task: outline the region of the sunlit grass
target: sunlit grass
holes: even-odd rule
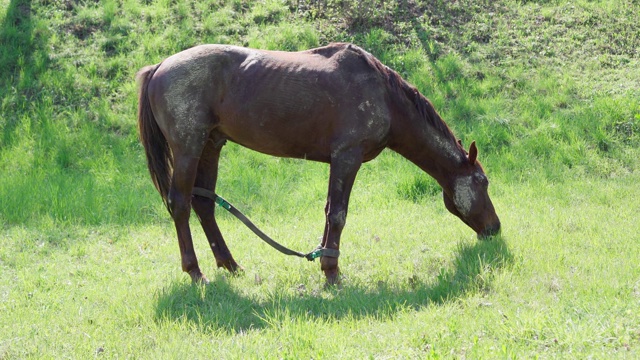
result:
[[[375,354],[382,356],[443,356],[452,353],[462,356],[533,356],[544,353],[570,356],[625,357],[638,352],[638,257],[636,213],[639,205],[631,198],[638,188],[629,181],[592,181],[557,185],[535,181],[519,185],[495,184],[495,203],[505,225],[501,237],[485,242],[476,241],[473,233],[444,210],[439,198],[427,199],[418,204],[403,199],[382,208],[384,191],[393,194],[393,186],[383,186],[377,194],[358,189],[343,240],[342,269],[345,281],[341,289],[325,290],[318,264],[282,255],[262,243],[233,218],[221,217],[221,227],[233,252],[246,271],[237,278],[216,267],[201,231],[193,222],[196,245],[202,266],[213,282],[207,287],[194,286],[180,270],[176,239],[169,221],[155,225],[80,227],[61,229],[45,222],[38,228],[13,227],[3,232],[4,244],[0,253],[2,310],[1,324],[3,353],[10,357],[48,356],[86,357],[99,350],[111,358],[132,355],[145,358],[187,351],[197,357],[203,356],[310,357],[317,351],[329,357]],[[290,213],[272,213],[262,227],[281,241],[299,249],[314,245],[321,228],[320,215],[298,215],[293,222]],[[600,222],[603,214],[616,214]],[[322,211],[309,207],[309,213]]]

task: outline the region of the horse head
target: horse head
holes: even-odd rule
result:
[[[500,230],[500,222],[488,193],[488,188],[489,182],[480,163],[477,160],[478,151],[474,141],[468,153],[468,162],[462,166],[462,171],[449,179],[449,186],[443,187],[443,194],[445,206],[450,212],[458,217],[478,234],[478,238],[484,238],[498,234]]]

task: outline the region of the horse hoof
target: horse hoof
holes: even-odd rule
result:
[[[326,281],[325,285],[325,289],[340,288],[342,287],[342,284],[340,275],[338,269],[333,269],[335,270],[325,270]]]
[[[237,264],[234,264],[234,266],[226,269],[234,276],[241,276],[245,274],[245,268]]]
[[[227,270],[233,275],[240,275],[244,273],[244,268],[236,263],[233,259],[228,259],[230,260],[220,261],[216,263],[219,268],[223,268]]]
[[[327,279],[324,286],[324,290],[332,290],[336,289],[339,290],[343,288],[342,283],[339,277],[335,278],[337,279]]]
[[[204,274],[199,271],[196,273],[190,273],[191,279],[192,277],[192,282],[197,285],[207,285],[210,283],[208,279]]]

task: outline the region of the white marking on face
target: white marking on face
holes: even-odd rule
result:
[[[471,210],[472,204],[475,202],[476,198],[474,191],[472,189],[472,176],[464,176],[456,179],[454,183],[453,192],[453,200],[456,207],[460,213],[464,216],[468,216]]]
[[[360,103],[360,105],[358,107],[359,110],[364,112],[366,109],[367,108],[371,107],[371,103],[367,100],[366,102]]]

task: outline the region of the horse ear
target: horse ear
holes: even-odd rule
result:
[[[474,165],[477,159],[478,151],[475,141],[473,141],[470,146],[469,153],[469,160],[470,164]]]

